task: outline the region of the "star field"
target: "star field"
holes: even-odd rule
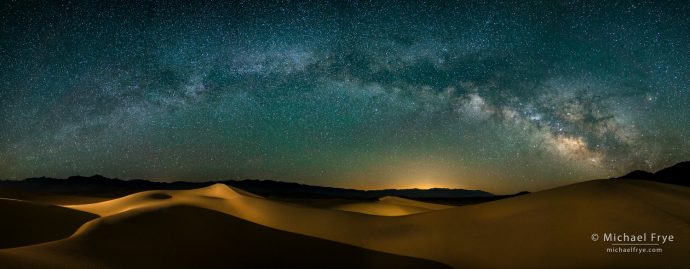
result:
[[[211,1],[201,4],[182,1],[151,1],[112,3],[97,1],[8,1],[0,5],[0,178],[17,179],[34,176],[104,175],[113,177],[170,180],[204,180],[238,178],[277,179],[311,184],[363,188],[412,187],[459,187],[501,192],[542,189],[582,180],[616,176],[634,169],[655,170],[690,158],[690,6],[687,2],[611,1],[488,1],[476,2],[436,1],[409,3],[378,1],[317,1],[311,2]]]

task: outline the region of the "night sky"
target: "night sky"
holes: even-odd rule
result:
[[[181,1],[152,1],[108,3],[104,1],[3,1],[0,10],[0,179],[19,179],[35,176],[60,177],[99,174],[111,177],[168,180],[273,179],[319,185],[360,188],[454,187],[480,189],[501,193],[548,188],[582,180],[617,176],[634,169],[656,170],[690,158],[690,1],[529,1],[473,2],[433,1],[410,4],[380,1],[287,2],[272,4],[259,0],[194,4]]]

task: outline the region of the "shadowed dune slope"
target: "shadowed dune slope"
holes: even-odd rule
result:
[[[0,268],[222,268],[450,268],[445,265],[436,262],[384,253],[269,228],[218,212],[191,206],[175,206],[150,209],[140,209],[99,219],[89,223],[78,235],[65,240],[34,246],[0,251]]]
[[[153,209],[177,205],[189,205],[218,211],[276,229],[321,238],[384,252],[438,261],[459,268],[656,268],[660,266],[667,268],[686,268],[690,261],[687,252],[690,247],[690,188],[681,186],[638,180],[595,180],[482,204],[437,210],[393,218],[342,211],[305,207],[242,194],[224,185],[217,185],[189,191],[161,191],[143,192],[107,202],[72,207],[105,216],[130,210]],[[610,243],[590,240],[591,234],[616,233],[654,233],[674,234],[675,242],[662,246],[664,252],[641,254],[607,253],[606,248]]]
[[[8,248],[35,244],[67,238],[72,234],[82,225],[88,221],[98,217],[94,214],[51,205],[42,204],[10,199],[4,199],[0,198],[0,215],[2,219],[0,222],[0,248]]]

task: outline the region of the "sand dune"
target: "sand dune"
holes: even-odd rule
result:
[[[386,196],[379,199],[379,203],[391,204],[421,208],[429,210],[438,210],[452,208],[452,206],[443,205],[423,202],[418,201],[394,196]]]
[[[0,223],[0,248],[6,248],[30,245],[40,243],[67,238],[79,228],[84,223],[97,217],[98,216],[92,214],[51,205],[35,203],[17,200],[0,198],[0,212],[2,216]]]
[[[421,202],[403,198],[391,196],[381,197],[378,201],[372,202],[366,202],[350,203],[331,207],[331,209],[374,215],[385,216],[400,216],[414,214],[428,211],[452,208],[451,206],[447,206]]]
[[[301,207],[243,195],[233,195],[224,199],[203,200],[186,198],[185,191],[176,192],[184,203],[220,211],[257,223],[278,229],[327,239],[390,253],[436,260],[459,268],[467,266],[483,268],[506,267],[558,267],[563,268],[610,267],[645,268],[661,263],[677,267],[689,261],[683,253],[690,247],[689,220],[690,191],[686,187],[634,180],[599,180],[581,183],[550,190],[478,205],[439,210],[395,218],[365,215],[341,211]],[[605,232],[662,232],[675,234],[678,241],[660,253],[653,255],[630,255],[606,253],[604,243],[592,243],[590,234]]]
[[[215,184],[204,188],[189,190],[146,191],[107,201],[91,204],[65,205],[65,207],[96,214],[102,216],[108,216],[124,212],[135,209],[157,207],[175,205],[195,205],[206,208],[215,208],[217,203],[228,200],[238,198],[261,199],[259,196],[221,184]]]
[[[367,247],[402,254],[415,252],[417,256],[441,261],[457,268],[636,268],[686,268],[690,258],[687,254],[690,247],[690,188],[643,181],[600,180],[581,183],[528,195],[482,204],[404,217],[388,227],[406,227],[410,231],[403,237],[370,235]],[[608,232],[625,233],[662,233],[673,234],[677,241],[663,247],[663,253],[636,254],[606,253],[607,242],[592,242],[590,236],[594,233],[602,234]]]
[[[4,198],[8,198],[39,203],[58,205],[59,204],[79,204],[94,203],[109,200],[116,197],[101,197],[89,195],[77,195],[57,194],[48,192],[30,191],[24,189],[0,187],[0,197]]]
[[[690,188],[646,181],[626,180],[596,180],[478,205],[446,208],[424,208],[414,201],[386,198],[376,203],[426,209],[424,212],[394,218],[343,211],[307,207],[265,199],[222,185],[187,191],[154,191],[144,192],[101,203],[69,207],[112,218],[138,211],[153,211],[178,206],[190,206],[218,211],[252,222],[284,231],[306,235],[389,253],[438,261],[459,268],[648,268],[662,266],[668,268],[684,268],[690,261],[687,255],[690,243]],[[663,233],[675,235],[675,242],[663,246],[663,253],[634,254],[606,253],[606,242],[592,242],[590,236],[594,233],[602,234],[607,232],[626,233]],[[69,242],[85,236],[99,220],[84,226]],[[22,248],[23,253],[30,253],[33,247]]]
[[[277,230],[259,225],[215,211],[189,206],[175,206],[132,210],[93,221],[79,234],[67,240],[25,248],[0,251],[0,268],[204,268],[450,268],[440,263],[378,252],[334,242]]]

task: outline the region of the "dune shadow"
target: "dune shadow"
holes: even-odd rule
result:
[[[94,214],[57,206],[29,202],[6,199],[0,199],[0,212],[2,212],[2,221],[0,221],[0,249],[26,246],[58,240],[66,238],[73,234],[80,226],[89,221],[98,217]]]

